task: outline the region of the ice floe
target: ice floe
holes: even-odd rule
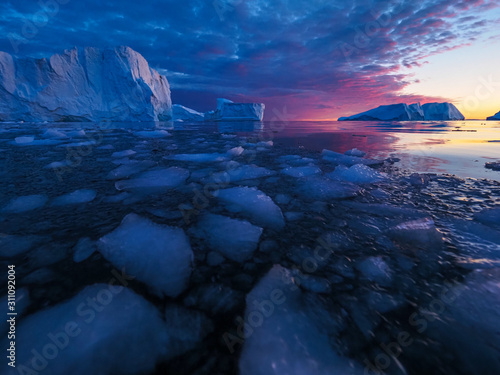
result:
[[[342,199],[353,197],[357,195],[361,190],[358,186],[347,182],[335,181],[317,176],[312,176],[297,180],[297,187],[296,191],[306,200],[319,200]]]
[[[163,294],[174,297],[180,294],[187,286],[191,272],[193,256],[189,240],[182,229],[157,224],[147,219],[134,214],[128,214],[117,229],[101,238],[97,244],[100,253],[117,268],[124,269],[129,274],[148,285],[156,293]]]
[[[209,214],[204,214],[200,219],[194,231],[194,235],[205,240],[210,248],[218,251],[228,258],[238,262],[243,262],[251,257],[253,253],[257,248],[259,240],[263,230],[259,227],[253,225],[248,222],[219,215]]]
[[[255,188],[243,187],[236,187],[234,188],[225,189],[217,191],[217,199],[223,202],[229,211],[240,214],[255,224],[264,227],[268,227],[277,230],[282,229],[285,225],[281,209],[275,204],[271,198],[261,191]]]
[[[98,284],[88,287],[69,300],[35,313],[18,322],[16,333],[16,368],[5,367],[5,375],[24,373],[37,373],[42,370],[53,375],[65,375],[70,373],[75,375],[119,373],[124,374],[132,374],[147,373],[153,371],[157,362],[167,354],[168,335],[165,324],[156,307],[129,289],[116,284]],[[4,347],[8,347],[6,338],[3,342]]]
[[[80,204],[87,203],[92,201],[96,198],[97,194],[96,190],[86,189],[81,189],[65,194],[54,199],[51,204],[54,206],[60,206],[67,205]]]
[[[156,165],[156,163],[152,161],[130,161],[130,163],[124,164],[109,172],[106,179],[113,180],[117,180],[127,178],[135,174],[143,171],[152,167]]]
[[[29,195],[27,196],[23,196],[14,198],[7,203],[1,210],[1,212],[8,213],[21,213],[38,209],[42,208],[48,201],[48,197],[44,195]]]
[[[346,181],[358,184],[369,184],[381,181],[385,178],[382,174],[367,166],[362,164],[356,164],[349,168],[345,166],[341,165],[337,167],[334,171],[326,175],[328,177],[335,180],[339,180]]]
[[[281,172],[286,175],[293,177],[299,178],[300,177],[305,177],[315,175],[323,173],[322,172],[320,168],[316,166],[302,166],[298,167],[288,167],[284,168]]]

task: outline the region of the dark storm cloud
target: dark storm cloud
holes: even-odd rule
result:
[[[123,0],[119,2],[96,0],[43,0],[39,1],[3,1],[0,7],[1,33],[0,50],[18,55],[45,56],[75,46],[91,46],[103,47],[127,45],[144,55],[153,67],[167,75],[172,86],[174,101],[203,110],[213,107],[216,96],[227,96],[242,100],[261,100],[280,108],[287,104],[303,117],[313,116],[304,113],[313,109],[325,113],[337,108],[350,108],[361,100],[368,103],[382,104],[393,101],[426,100],[418,97],[397,98],[401,90],[413,80],[398,71],[403,67],[417,67],[424,63],[424,57],[471,43],[489,24],[480,16],[499,3],[493,1],[475,0],[390,1],[370,0],[345,1],[303,0],[231,0],[141,1]]]

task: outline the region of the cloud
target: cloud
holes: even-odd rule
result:
[[[357,0],[348,2],[341,0],[273,0],[240,0],[136,1],[104,2],[96,0],[79,1],[43,0],[39,2],[4,1],[0,6],[1,31],[4,37],[0,42],[0,50],[19,55],[44,56],[75,46],[91,45],[101,47],[128,45],[145,56],[152,66],[166,74],[171,84],[174,102],[204,110],[214,107],[217,95],[236,99],[263,101],[269,106],[282,109],[285,105],[301,118],[332,117],[363,107],[410,99],[399,95],[414,78],[403,73],[403,69],[423,65],[427,57],[464,46],[479,38],[484,29],[492,26],[483,18],[484,13],[499,5],[497,1],[475,0],[426,0],[419,2],[404,0]],[[45,23],[39,17],[54,3],[58,4],[58,10],[50,13]],[[423,102],[427,98],[415,97]]]

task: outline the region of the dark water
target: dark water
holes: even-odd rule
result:
[[[500,207],[499,172],[484,169],[484,162],[499,159],[499,123],[466,122],[422,124],[268,122],[263,124],[163,124],[157,133],[139,133],[145,124],[83,124],[5,125],[0,132],[0,185],[1,267],[16,263],[18,288],[28,290],[30,302],[18,323],[18,361],[27,360],[25,353],[44,344],[44,330],[37,335],[23,333],[23,320],[75,297],[85,286],[108,282],[115,266],[97,252],[80,262],[74,261],[79,242],[89,248],[119,226],[123,218],[132,212],[157,224],[180,228],[187,234],[194,254],[193,270],[185,289],[176,297],[160,296],[145,282],[133,279],[128,287],[155,306],[162,315],[165,309],[185,309],[203,314],[203,335],[195,339],[187,324],[185,337],[176,332],[179,354],[167,359],[157,358],[155,374],[232,374],[241,372],[240,358],[250,358],[249,366],[274,362],[289,364],[295,358],[306,357],[302,373],[314,374],[315,359],[337,355],[356,364],[352,373],[442,374],[499,373],[500,287],[500,229],[492,216],[479,214]],[[216,189],[244,186],[256,188],[276,202],[286,219],[284,228],[264,228],[251,258],[239,263],[224,256],[220,262],[209,260],[217,250],[197,232],[201,217],[207,213],[253,222],[242,210],[236,211],[206,192],[216,176],[226,176]],[[296,337],[306,347],[258,354],[248,350],[252,341],[262,339],[262,333],[249,337],[247,349],[239,343],[231,353],[223,336],[228,332],[238,337],[239,318],[245,317],[245,298],[277,263],[294,273],[293,282],[298,288],[287,296],[298,303],[286,305],[271,318],[286,322],[288,314],[298,319],[277,332],[273,324],[263,323],[271,337]],[[117,189],[119,179],[109,179],[110,172],[138,161],[149,162],[146,171],[177,167],[190,172],[186,181],[167,189]],[[320,155],[323,148],[343,153],[355,147],[367,152],[367,158],[382,160],[371,168],[385,178],[371,183],[333,182],[326,176],[339,166]],[[334,239],[335,253],[312,270],[303,264],[324,238]],[[245,152],[219,160],[190,162],[172,159],[179,154],[222,154],[241,146]],[[35,209],[23,212],[8,211],[12,199],[35,194],[47,199]],[[55,206],[58,196],[84,189],[96,194],[86,202]],[[329,342],[326,348],[311,344],[297,327],[311,323]],[[284,173],[285,168],[319,168],[309,177],[295,177]],[[257,176],[232,173],[236,167],[265,168],[267,173]],[[109,349],[102,363],[112,363],[131,353]],[[130,342],[130,348],[155,351],[147,346],[148,338],[139,336],[141,342]],[[132,329],[123,329],[119,334],[113,333],[110,340],[127,340]],[[56,129],[69,137],[57,139],[54,134],[42,137],[47,128]],[[52,360],[64,366],[70,349]],[[52,321],[36,323],[50,331],[57,328]],[[409,335],[412,344],[400,345],[401,332]],[[2,274],[2,295],[6,295],[6,274]],[[129,156],[113,156],[114,152],[132,150]],[[19,238],[31,244],[21,252]],[[445,290],[457,297],[449,300],[442,298]],[[121,178],[130,182],[143,171]],[[51,364],[42,374],[51,372]],[[339,373],[348,373],[341,365]]]

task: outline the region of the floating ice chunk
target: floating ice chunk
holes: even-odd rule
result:
[[[252,165],[242,165],[242,166],[231,170],[217,173],[216,173],[211,177],[216,181],[235,182],[250,179],[255,179],[263,177],[267,177],[276,174],[276,172],[265,168]]]
[[[80,239],[74,248],[73,259],[76,263],[79,263],[89,258],[97,249],[96,243],[89,238],[85,237]]]
[[[109,144],[107,145],[97,147],[97,149],[102,150],[112,150],[116,148],[113,145]]]
[[[117,229],[101,238],[98,242],[98,248],[105,258],[119,269],[125,268],[126,272],[146,284],[155,292],[173,297],[179,295],[187,286],[191,272],[191,264],[193,260],[193,253],[188,239],[183,230],[178,228],[160,225],[134,214],[128,214]]]
[[[297,192],[303,197],[308,200],[319,200],[342,199],[353,197],[357,195],[360,191],[359,187],[350,183],[346,182],[333,181],[325,178],[314,176],[301,179],[297,181]]]
[[[47,129],[42,135],[43,138],[60,139],[64,139],[68,138],[68,135],[63,132],[56,129]]]
[[[44,195],[30,195],[28,196],[23,196],[12,199],[1,211],[5,213],[21,213],[33,210],[38,209],[44,206],[49,199]]]
[[[292,177],[296,177],[297,178],[302,177],[306,177],[314,175],[321,174],[322,173],[321,169],[315,166],[303,166],[299,167],[289,167],[282,169],[282,173]]]
[[[81,189],[58,197],[53,200],[52,203],[53,206],[58,206],[76,204],[81,204],[90,202],[94,200],[98,193],[94,190],[88,189]]]
[[[342,165],[338,166],[334,171],[326,175],[328,177],[332,179],[346,181],[358,184],[368,184],[378,182],[383,180],[384,176],[380,173],[365,165],[357,164],[349,168]]]
[[[442,234],[436,229],[434,221],[430,218],[423,218],[402,223],[390,229],[389,233],[391,237],[398,241],[411,246],[418,246],[427,249],[441,245],[443,241]]]
[[[216,197],[223,202],[228,210],[232,212],[239,213],[257,225],[271,228],[278,230],[282,229],[285,225],[283,215],[280,208],[275,204],[271,198],[261,191],[255,188],[241,187],[237,187],[227,189],[219,190]]]
[[[109,196],[104,198],[104,201],[108,203],[115,203],[120,202],[130,197],[131,195],[131,194],[126,192],[122,192],[122,193],[115,195]]]
[[[244,152],[244,148],[240,146],[236,147],[235,147],[227,151],[227,154],[234,157],[239,156]]]
[[[72,138],[86,137],[86,132],[82,129],[79,130],[76,130],[68,132],[67,135]]]
[[[276,195],[275,199],[276,203],[284,205],[286,205],[291,202],[291,198],[289,195],[280,193]]]
[[[210,154],[211,153],[201,153],[199,154],[178,154],[164,157],[164,159],[190,162],[205,163],[209,163],[223,161],[227,160],[227,154],[214,153]]]
[[[19,137],[16,137],[15,139],[15,143],[19,144],[23,144],[32,143],[34,141],[35,137],[31,136],[23,136]]]
[[[153,131],[140,131],[134,132],[135,135],[142,138],[163,138],[171,136],[171,135],[168,131],[162,130],[157,130]]]
[[[331,340],[314,315],[325,313],[322,311],[312,312],[307,308],[301,291],[294,285],[291,272],[280,266],[274,266],[269,272],[247,296],[244,322],[246,335],[239,363],[240,375],[302,374],[328,375],[335,374],[362,374],[362,367],[337,354],[330,344]],[[227,345],[234,344],[235,340],[227,333],[224,337]]]
[[[63,161],[59,161],[53,162],[49,164],[44,167],[46,169],[54,169],[67,168],[72,166],[72,164],[69,160],[65,160]]]
[[[259,240],[263,230],[259,227],[253,225],[248,222],[234,219],[223,216],[211,214],[206,214],[201,217],[194,231],[195,235],[205,240],[212,249],[218,251],[228,258],[238,262],[243,262],[251,257],[258,245]]]
[[[14,375],[20,372],[35,373],[34,369],[43,368],[43,372],[53,375],[61,375],[108,374],[113,373],[128,374],[151,373],[156,365],[167,353],[168,336],[164,322],[155,306],[129,289],[116,285],[98,284],[86,288],[77,295],[69,300],[31,315],[18,322],[16,333],[16,354],[17,366],[11,370],[5,370],[5,375]],[[2,346],[9,347],[5,339]]]
[[[113,170],[107,175],[107,179],[111,180],[115,180],[127,178],[135,174],[143,171],[154,166],[156,163],[152,161],[132,161],[128,164],[124,164]]]
[[[360,157],[354,156],[349,156],[332,151],[324,149],[322,152],[323,159],[330,162],[350,166],[357,164],[372,165],[380,165],[385,162],[382,160],[365,159]]]
[[[259,142],[255,145],[262,147],[272,147],[274,145],[273,141],[262,141],[260,142]]]
[[[165,318],[169,339],[166,359],[170,359],[183,354],[193,349],[210,333],[214,330],[213,323],[206,315],[199,311],[194,310],[190,310],[181,306],[175,305],[168,305],[165,310]]]
[[[29,136],[25,136],[21,137],[17,137],[14,141],[9,143],[21,146],[37,146],[52,145],[56,145],[61,143],[61,141],[57,140],[45,139],[47,140],[35,140],[35,137]]]
[[[366,155],[366,152],[356,149],[358,148],[353,148],[353,149],[346,151],[344,154],[348,156],[363,157]]]
[[[114,152],[112,155],[113,158],[122,158],[130,156],[135,155],[137,152],[133,150],[123,150],[125,151]]]
[[[304,213],[302,212],[288,211],[290,212],[286,212],[285,215],[286,220],[291,221],[297,221],[303,219],[304,215]]]
[[[33,248],[37,243],[41,242],[41,238],[37,236],[25,236],[9,235],[0,233],[0,257],[8,258],[16,256],[24,253]]]
[[[221,137],[225,139],[230,139],[235,138],[238,136],[234,134],[221,134]]]
[[[58,275],[53,271],[49,268],[40,268],[23,277],[23,283],[28,284],[43,285],[51,282],[57,279]]]
[[[392,272],[388,264],[384,261],[383,257],[379,256],[377,257],[370,257],[358,263],[356,267],[362,274],[366,279],[370,281],[375,282],[383,286],[388,286],[392,284]]]
[[[64,147],[68,148],[77,147],[82,147],[93,146],[97,144],[97,142],[93,140],[89,140],[89,141],[76,142],[72,143],[64,144],[57,147]]]
[[[177,167],[173,167],[169,168],[157,169],[144,172],[129,180],[119,181],[115,183],[116,190],[137,190],[146,188],[155,190],[158,189],[168,189],[177,187],[186,181],[189,176],[189,171],[185,169]]]
[[[486,163],[485,164],[485,168],[490,169],[497,171],[500,171],[500,162],[488,162]]]

